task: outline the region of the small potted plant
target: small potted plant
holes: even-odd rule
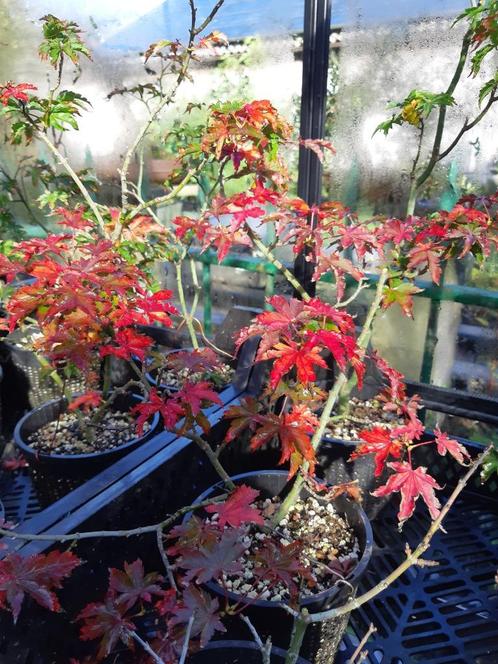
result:
[[[77,459],[81,470],[88,463],[114,458],[141,442],[142,437],[137,437],[131,410],[148,390],[132,358],[137,357],[143,360],[153,342],[151,338],[136,331],[135,325],[158,322],[166,326],[171,325],[170,315],[177,312],[170,302],[170,291],[149,291],[147,277],[138,267],[127,262],[108,240],[100,238],[91,231],[91,223],[84,219],[82,211],[72,214],[59,210],[65,231],[70,225],[75,231],[36,240],[26,240],[13,246],[9,259],[3,259],[11,270],[22,269],[33,278],[33,282],[16,290],[6,302],[7,324],[11,332],[18,325],[30,324],[32,345],[45,371],[60,387],[60,398],[27,414],[18,424],[14,438],[24,454],[36,462]],[[110,360],[113,356],[126,360],[137,373],[124,389],[112,389]],[[68,382],[77,374],[86,386],[84,394],[75,397],[68,389]],[[145,429],[151,432],[158,422],[150,422]],[[133,387],[138,395],[129,394]]]

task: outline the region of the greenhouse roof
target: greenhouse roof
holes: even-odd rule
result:
[[[269,36],[302,31],[304,4],[304,0],[225,0],[225,4],[210,26],[225,33],[231,39],[240,39],[252,35]],[[332,26],[351,25],[363,26],[388,21],[415,19],[427,16],[455,14],[469,4],[463,0],[383,0],[332,0]],[[142,50],[149,44],[162,39],[185,39],[188,22],[188,5],[185,0],[167,0],[157,7],[135,20],[106,40],[105,45],[112,48],[131,50]],[[205,18],[213,5],[213,0],[197,0],[198,14],[199,18]]]

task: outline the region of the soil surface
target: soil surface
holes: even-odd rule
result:
[[[298,540],[302,543],[298,561],[308,570],[310,579],[306,580],[296,575],[292,576],[293,581],[298,586],[300,595],[311,596],[329,589],[336,581],[347,576],[358,562],[359,546],[353,531],[346,518],[338,514],[331,503],[310,496],[304,500],[299,500],[280,523],[276,532],[268,534],[260,531],[248,532],[242,539],[247,548],[241,559],[244,571],[242,577],[222,575],[227,590],[245,595],[249,598],[271,601],[288,601],[290,597],[288,586],[278,580],[263,577],[258,579],[258,566],[257,557],[258,551],[269,538],[284,547]],[[257,503],[266,518],[269,526],[272,516],[280,505],[279,499],[267,500]]]
[[[326,435],[343,440],[358,441],[360,431],[377,426],[392,428],[403,425],[403,420],[399,418],[396,414],[383,410],[383,403],[376,399],[372,399],[363,401],[356,398],[352,398],[349,403],[350,408],[349,413],[344,419],[338,420],[331,420],[326,430]]]
[[[32,448],[40,452],[48,454],[86,454],[109,450],[121,446],[137,437],[135,419],[128,413],[107,411],[100,422],[95,425],[91,423],[91,415],[81,414],[92,440],[86,438],[80,428],[78,417],[73,413],[63,413],[57,421],[50,422],[29,436],[27,441]],[[150,428],[150,424],[144,423],[144,434]]]
[[[187,380],[191,382],[196,383],[203,381],[208,381],[214,384],[214,388],[217,392],[223,390],[233,380],[234,371],[229,365],[225,364],[215,370],[208,371],[204,372],[192,373],[187,369],[177,370],[169,368],[165,368],[152,372],[153,377],[160,385],[176,389],[180,389]]]

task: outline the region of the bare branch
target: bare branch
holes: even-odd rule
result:
[[[180,658],[178,664],[185,664],[186,658],[188,653],[188,649],[189,645],[192,628],[195,618],[195,610],[191,616],[187,625],[184,641]]]
[[[191,511],[201,508],[214,503],[223,502],[227,497],[226,493],[201,502],[182,507],[164,520],[156,524],[123,530],[108,530],[90,531],[65,534],[49,533],[38,534],[18,532],[0,527],[0,535],[10,539],[27,541],[70,542],[79,540],[106,537],[125,537],[136,536],[155,532],[159,529],[164,530],[173,524],[177,519]]]
[[[253,638],[261,653],[262,657],[262,664],[270,664],[271,650],[272,645],[270,636],[265,643],[263,643],[258,633],[248,617],[241,614],[239,616],[247,626],[252,634]]]
[[[366,658],[367,653],[361,651],[367,642],[369,637],[377,631],[376,627],[371,622],[367,631],[359,643],[353,654],[349,660],[348,660],[347,664],[358,664]]]
[[[130,631],[129,633],[132,638],[146,651],[156,664],[166,664],[163,659],[162,659],[154,652],[149,644],[145,641],[134,631]]]
[[[156,538],[158,547],[168,578],[171,587],[178,593],[178,589],[172,570],[171,565],[167,556],[164,546],[162,529],[158,528],[156,532]]]

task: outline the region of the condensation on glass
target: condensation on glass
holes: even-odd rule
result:
[[[66,66],[63,86],[76,90],[92,101],[92,108],[78,119],[79,130],[67,132],[64,138],[64,148],[75,168],[93,168],[101,183],[98,195],[102,203],[120,206],[119,170],[125,151],[148,116],[144,103],[128,96],[108,94],[139,82],[146,84],[152,78],[143,65],[143,53],[151,43],[164,39],[185,41],[190,20],[188,0],[89,0],[73,3],[62,0],[0,0],[0,79],[34,82],[42,92],[47,89],[47,65],[39,62],[36,54],[40,37],[40,24],[33,20],[50,12],[60,18],[76,20],[85,31],[84,38],[93,51],[93,62],[84,61],[81,72]],[[175,166],[178,155],[178,144],[167,135],[177,122],[189,122],[193,127],[206,119],[206,109],[193,108],[189,114],[185,112],[187,104],[211,104],[217,101],[267,99],[293,124],[298,124],[302,73],[302,31],[304,8],[302,0],[227,0],[210,27],[223,32],[229,40],[229,46],[219,48],[192,65],[192,81],[186,81],[179,90],[174,103],[166,108],[158,125],[154,127],[145,143],[142,192],[145,199],[166,193],[162,183]],[[263,307],[265,296],[273,287],[264,274],[249,273],[239,268],[199,267],[198,278],[207,295],[211,283],[213,326],[221,320],[229,307],[235,304]],[[159,216],[166,225],[177,214],[197,215],[202,203],[202,196],[197,183],[189,183],[173,204],[160,209]],[[199,22],[215,4],[214,0],[196,0]],[[27,149],[43,160],[50,160],[50,155],[39,144]],[[141,170],[138,154],[131,163],[130,176],[136,181]],[[292,177],[297,178],[297,157],[290,155]],[[175,287],[171,268],[165,276],[167,285]],[[21,151],[14,149],[9,159],[12,164]],[[165,82],[165,90],[173,83],[173,77]],[[152,70],[157,65],[152,58],[148,64]],[[191,279],[189,269],[184,277],[187,283]],[[229,183],[226,194],[232,193]],[[41,192],[32,191],[33,198]]]
[[[323,187],[323,197],[343,200],[363,219],[378,213],[402,217],[406,212],[409,175],[417,148],[417,133],[412,126],[395,127],[387,136],[374,132],[378,124],[389,117],[388,103],[402,101],[413,88],[438,92],[446,89],[454,72],[464,30],[463,24],[452,25],[454,19],[469,3],[464,0],[376,0],[336,0],[332,5],[331,53],[327,107],[327,136],[338,151],[326,166]],[[496,353],[498,344],[496,311],[450,302],[432,306],[429,299],[417,297],[415,304],[415,320],[411,321],[392,308],[380,315],[373,334],[373,344],[398,368],[414,381],[423,377],[435,384],[490,395],[498,395]],[[418,197],[416,212],[422,214],[443,208],[448,210],[463,194],[495,191],[498,183],[498,108],[493,108],[478,126],[466,133],[458,147],[435,170]],[[473,118],[479,113],[478,90],[494,74],[497,62],[490,57],[479,76],[473,79],[466,70],[454,94],[457,105],[449,110],[442,148],[451,143],[466,118]],[[495,254],[488,262],[484,271],[477,270],[470,259],[448,266],[444,283],[472,285],[489,290],[498,290],[498,260]],[[358,305],[359,317],[364,311],[370,294],[364,294]],[[422,154],[427,155],[431,145],[427,139],[422,145]],[[425,137],[432,135],[433,124],[429,121]],[[429,347],[435,344],[432,358]]]

